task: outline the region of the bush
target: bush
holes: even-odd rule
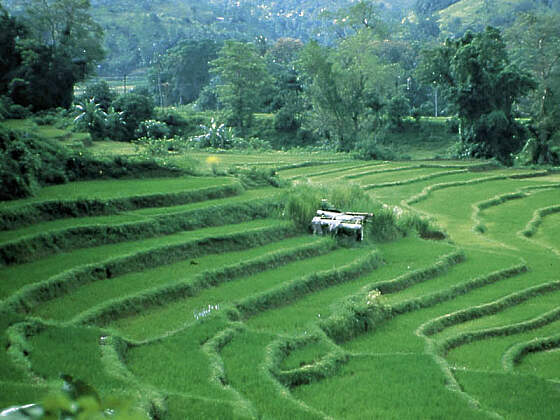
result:
[[[221,124],[213,118],[212,118],[209,125],[201,125],[201,129],[203,130],[203,134],[200,135],[193,138],[193,140],[199,147],[204,148],[209,147],[223,149],[229,149],[233,147],[235,136],[232,127],[227,127],[222,122]]]
[[[284,106],[277,111],[274,117],[274,128],[279,131],[295,131],[300,128],[301,124],[297,118],[294,109],[290,109],[293,107],[288,106]]]
[[[460,122],[458,118],[451,118],[446,120],[445,124],[446,124],[447,131],[452,134],[458,134],[459,132]]]
[[[14,133],[1,130],[0,135],[0,200],[7,200],[27,197],[33,195],[39,187],[37,179],[41,168],[41,162],[36,154],[35,154],[27,147],[26,143],[17,138]]]
[[[121,117],[124,122],[123,132],[124,134],[124,138],[114,140],[122,140],[129,141],[134,140],[136,131],[142,121],[148,120],[152,119],[154,111],[154,104],[151,98],[134,93],[126,93],[126,94],[119,96],[112,104],[116,112],[122,112]]]
[[[357,159],[368,160],[396,160],[398,157],[394,151],[389,148],[382,145],[374,139],[369,139],[357,143],[354,155]]]
[[[387,114],[389,122],[391,128],[402,130],[403,128],[403,120],[410,112],[410,103],[407,97],[399,95],[392,98],[389,102],[387,106]]]
[[[84,93],[80,99],[81,101],[86,100],[92,97],[96,103],[98,103],[105,112],[107,112],[112,103],[116,98],[116,94],[112,91],[109,85],[106,81],[102,80],[97,82],[87,83]]]
[[[161,121],[153,120],[147,120],[141,122],[135,132],[135,137],[138,138],[144,137],[152,139],[161,139],[166,138],[170,135],[170,130],[166,123]]]
[[[280,187],[284,186],[285,182],[278,178],[276,171],[273,169],[258,169],[254,166],[249,169],[236,167],[229,170],[229,174],[236,176],[246,188],[253,188],[263,186],[269,186]]]
[[[50,110],[38,112],[34,115],[33,120],[37,125],[42,126],[54,126],[60,128],[66,128],[70,123],[67,110],[63,108],[58,108]]]
[[[188,135],[193,134],[196,129],[202,123],[193,124],[186,118],[174,108],[164,108],[156,111],[155,119],[161,122],[166,124],[170,132],[169,135],[170,137]]]
[[[256,137],[252,137],[248,139],[240,138],[234,138],[232,144],[233,142],[233,148],[241,150],[271,150],[271,146],[269,142]]]
[[[317,185],[301,183],[292,187],[281,200],[283,204],[283,216],[293,220],[300,229],[310,231],[311,220],[316,215],[316,211],[321,208],[322,200],[326,200],[332,207],[342,211],[373,213],[372,217],[368,218],[365,228],[364,237],[376,241],[382,241],[395,240],[412,232],[416,232],[425,238],[436,239],[442,239],[446,236],[432,225],[430,221],[415,214],[403,213],[401,208],[391,208],[376,201],[356,184]]]
[[[159,139],[151,137],[141,137],[134,142],[138,147],[138,151],[142,154],[149,157],[165,157],[171,152],[179,152],[187,150],[191,145],[189,140],[181,137],[163,138]]]
[[[284,213],[287,218],[291,219],[302,229],[309,229],[311,220],[315,215],[317,210],[320,209],[322,200],[326,199],[330,203],[336,208],[342,211],[371,212],[376,212],[381,210],[382,206],[375,201],[356,184],[317,185],[307,184],[298,184],[290,189],[282,201],[284,204]]]
[[[105,158],[94,157],[84,150],[71,150],[64,147],[53,140],[35,137],[24,133],[0,129],[0,200],[7,200],[23,198],[31,196],[42,186],[46,185],[59,184],[71,181],[102,178],[118,178],[126,176],[149,176],[153,173],[160,175],[171,174],[181,172],[177,169],[162,167],[152,160],[143,160],[139,161],[123,157]]]

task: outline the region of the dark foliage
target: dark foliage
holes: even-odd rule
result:
[[[154,103],[150,97],[134,93],[127,93],[117,98],[112,104],[117,112],[122,112],[122,118],[124,122],[124,134],[125,138],[115,140],[124,140],[129,141],[135,138],[135,133],[141,122],[152,118],[154,111]]]
[[[71,181],[104,178],[119,178],[129,176],[147,176],[151,173],[157,172],[161,175],[167,173],[174,173],[178,170],[163,168],[151,160],[138,161],[123,157],[105,158],[100,158],[92,156],[84,150],[74,151],[61,146],[52,140],[38,138],[28,134],[8,130],[0,129],[0,200],[10,200],[32,196],[41,186],[65,183]]]

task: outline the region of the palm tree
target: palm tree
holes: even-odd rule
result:
[[[98,139],[103,137],[105,122],[107,115],[103,110],[99,104],[95,102],[94,98],[89,99],[77,104],[75,108],[78,114],[73,121],[76,126],[80,128],[88,131],[93,139]]]

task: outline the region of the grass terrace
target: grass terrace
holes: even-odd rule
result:
[[[139,409],[161,419],[208,418],[453,418],[554,418],[559,411],[560,257],[559,233],[560,177],[545,171],[495,168],[484,162],[423,161],[363,162],[345,155],[283,152],[210,154],[196,151],[187,157],[171,157],[178,162],[196,159],[216,173],[231,167],[276,167],[280,178],[314,186],[345,183],[379,202],[375,221],[400,225],[390,240],[359,243],[314,236],[281,215],[286,188],[244,188],[235,178],[219,176],[76,182],[47,188],[31,199],[0,203],[3,229],[0,233],[0,388],[0,407],[32,403],[61,387],[61,372],[88,383],[103,397],[116,396],[132,402]],[[422,239],[411,227],[421,216],[446,233],[437,240]],[[126,148],[95,142],[96,153],[121,153]],[[392,214],[381,205],[400,207]]]

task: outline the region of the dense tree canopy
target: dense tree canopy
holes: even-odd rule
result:
[[[468,33],[459,40],[447,40],[443,46],[426,52],[419,68],[420,74],[425,82],[438,84],[449,91],[449,95],[462,124],[460,133],[465,155],[475,157],[495,157],[507,163],[511,158],[511,154],[519,150],[522,140],[519,135],[520,128],[514,119],[512,108],[515,101],[535,87],[535,83],[529,74],[510,63],[505,44],[498,29],[488,27],[484,32],[476,34]]]
[[[0,48],[4,53],[2,61],[3,72],[0,82],[0,95],[8,95],[15,103],[38,110],[61,106],[68,107],[72,104],[74,83],[83,79],[94,70],[94,66],[104,55],[101,47],[102,33],[100,27],[94,23],[88,13],[89,0],[52,0],[48,1],[28,0],[25,4],[25,13],[19,18],[10,17],[3,11],[0,20],[2,38]]]
[[[151,78],[152,83],[157,90],[163,86],[165,87],[165,104],[177,104],[190,103],[194,101],[198,98],[203,87],[209,83],[210,79],[210,67],[209,63],[217,57],[217,52],[219,48],[219,44],[211,40],[205,40],[197,41],[185,40],[167,52],[152,71]]]
[[[263,102],[262,91],[271,85],[272,79],[267,71],[265,61],[258,53],[254,45],[235,41],[227,41],[219,53],[217,58],[211,62],[212,71],[219,76],[220,83],[217,88],[219,99],[224,108],[228,122],[233,126],[239,129],[241,133],[246,134],[247,130],[252,125],[253,114],[259,110]]]

